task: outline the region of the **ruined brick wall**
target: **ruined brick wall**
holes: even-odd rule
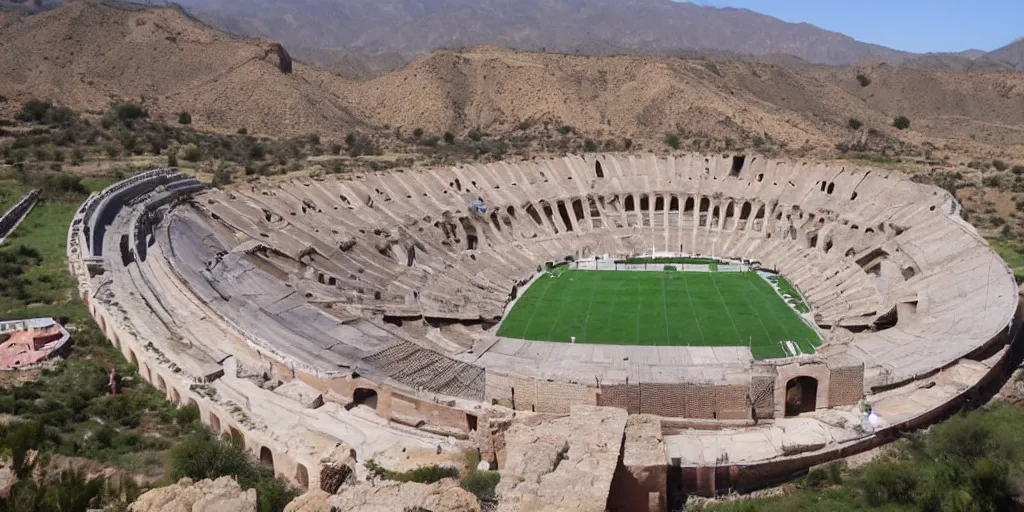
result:
[[[537,399],[536,412],[549,413],[569,413],[570,406],[574,404],[596,405],[593,392],[585,386],[577,384],[536,380],[536,391]]]
[[[735,420],[750,419],[751,413],[750,401],[748,397],[749,391],[748,387],[732,385],[733,386],[719,386],[715,388],[716,396],[715,400],[716,404],[716,419]]]
[[[863,396],[864,380],[864,366],[862,365],[837,368],[830,368],[829,397],[829,407],[852,405],[858,403]]]
[[[640,385],[622,384],[624,385],[605,385],[601,387],[601,393],[598,397],[598,405],[611,407],[615,407],[626,410],[630,414],[638,414],[640,410]]]
[[[675,384],[651,383],[640,383],[640,413],[674,417],[685,417],[688,411],[690,385],[685,383]]]
[[[753,413],[756,419],[769,419],[774,417],[775,407],[774,398],[775,392],[774,387],[775,381],[775,377],[770,375],[757,375],[751,377],[750,390],[750,397]]]

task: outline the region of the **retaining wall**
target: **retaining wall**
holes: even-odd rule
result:
[[[4,213],[0,218],[0,243],[2,243],[14,230],[21,221],[36,204],[39,197],[39,190],[31,190],[19,199],[19,201]]]

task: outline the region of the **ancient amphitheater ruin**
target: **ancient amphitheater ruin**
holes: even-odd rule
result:
[[[885,171],[738,156],[692,154],[672,157],[595,155],[417,171],[293,178],[214,189],[169,169],[150,171],[114,185],[84,203],[68,233],[68,261],[94,319],[140,374],[178,404],[195,403],[212,429],[234,437],[277,473],[304,487],[321,486],[321,458],[342,442],[354,447],[359,460],[386,461],[390,453],[476,448],[504,474],[537,478],[503,478],[498,490],[504,510],[662,510],[680,493],[703,494],[760,487],[826,461],[875,447],[948,414],[1000,372],[1018,327],[1018,289],[1010,270],[961,216],[960,204],[947,192]],[[802,291],[825,342],[814,355],[757,361],[746,347],[661,347],[571,344],[499,338],[494,327],[519,289],[548,265],[598,255],[629,256],[652,249],[661,251],[754,259],[780,271]],[[885,423],[867,427],[862,410],[869,403]],[[470,206],[480,197],[487,201],[483,214]]]

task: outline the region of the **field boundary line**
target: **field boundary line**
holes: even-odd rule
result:
[[[738,338],[742,338],[742,335],[739,331],[733,319],[728,306],[714,278],[715,271],[710,273],[712,282],[721,301],[724,307],[723,308],[729,318],[731,323]],[[739,339],[737,340],[740,342],[743,340]]]
[[[687,296],[687,300],[691,307],[691,312],[693,313],[694,323],[697,325],[698,331],[701,336],[701,340],[702,346],[707,345],[707,340],[703,334],[703,330],[700,326],[700,320],[697,315],[695,308],[693,304],[692,298],[689,292],[688,282],[685,277],[685,272],[684,275],[684,290]],[[692,346],[687,344],[686,346]]]
[[[526,325],[523,330],[522,335],[523,339],[528,339],[527,335],[529,331],[529,328],[533,321],[537,311],[540,307],[547,293],[550,288],[550,283],[543,291],[535,306],[533,311]],[[548,276],[549,280],[551,278],[549,274]],[[539,278],[544,280],[544,277]]]
[[[666,329],[666,335],[668,344],[665,346],[673,346],[671,339],[671,331],[669,326],[667,306],[667,297],[665,281],[668,277],[668,273],[666,272],[661,275],[661,285],[663,298],[662,302],[663,306],[664,317],[664,321]]]
[[[745,293],[744,296],[750,306],[752,311],[754,311],[759,324],[767,335],[767,342],[766,346],[773,344],[771,334],[767,329],[761,317],[760,311],[755,306],[750,297],[752,293]],[[746,288],[750,289],[750,279],[743,279],[746,283]],[[789,337],[788,331],[781,322],[777,322],[785,329]],[[755,287],[752,292],[757,292]]]
[[[588,332],[589,320],[593,303],[594,297],[598,288],[597,284],[601,281],[601,277],[599,276],[596,281],[589,300],[587,310],[585,317],[583,332],[583,338],[585,342],[588,338],[587,333]]]

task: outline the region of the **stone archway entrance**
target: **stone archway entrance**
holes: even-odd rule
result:
[[[785,417],[796,416],[803,413],[812,412],[816,409],[816,400],[817,396],[818,380],[812,377],[806,376],[800,376],[787,381],[786,388]]]
[[[353,405],[364,405],[375,410],[377,409],[378,394],[375,390],[364,388],[356,388],[353,394]]]

